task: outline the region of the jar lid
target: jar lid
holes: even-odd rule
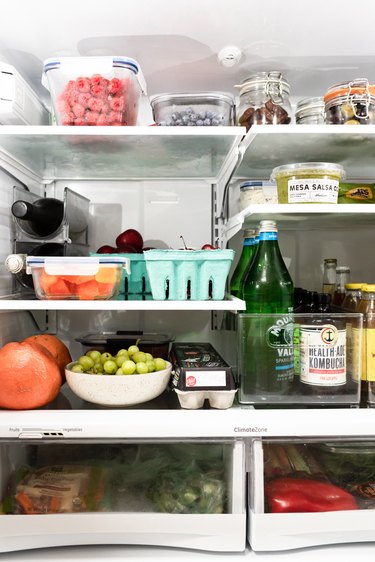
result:
[[[261,181],[246,181],[240,184],[240,190],[243,191],[251,190],[258,187],[263,187],[263,182]]]
[[[364,284],[366,285],[362,285],[362,291],[365,292],[375,292],[375,284]]]
[[[289,94],[290,88],[289,82],[284,78],[281,72],[277,71],[271,71],[267,72],[260,72],[252,74],[241,82],[241,84],[233,86],[236,88],[240,88],[239,96],[249,91],[260,87],[265,88],[268,95],[278,91],[280,95],[284,93]]]
[[[296,105],[295,114],[296,116],[305,111],[310,110],[323,110],[324,108],[324,101],[323,97],[308,97],[310,98],[305,98],[298,101]]]
[[[350,273],[350,268],[347,266],[340,266],[336,268],[336,272],[339,273]]]
[[[279,174],[286,172],[290,173],[295,172],[307,172],[305,171],[319,172],[334,173],[340,176],[340,179],[345,179],[346,175],[344,169],[340,164],[323,162],[307,162],[303,163],[296,163],[279,166],[273,169],[270,178],[273,182]]]
[[[370,85],[366,78],[358,78],[351,81],[337,84],[330,87],[324,97],[324,102],[326,103],[331,100],[340,96],[355,97],[371,96],[375,96],[375,85]]]
[[[337,259],[335,258],[326,258],[325,260],[324,258],[324,263],[337,263]]]
[[[247,238],[251,237],[255,237],[256,235],[256,230],[254,229],[245,229],[244,232],[244,237],[248,237]]]

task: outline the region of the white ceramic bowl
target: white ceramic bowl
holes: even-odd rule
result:
[[[78,362],[72,362],[65,367],[66,380],[71,390],[78,396],[84,400],[97,404],[107,406],[127,406],[146,402],[155,398],[161,394],[166,388],[170,379],[172,365],[168,362],[165,370],[143,374],[121,375],[98,375],[87,373],[76,373],[70,369]]]

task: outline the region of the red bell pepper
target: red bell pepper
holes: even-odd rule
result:
[[[265,495],[269,508],[272,513],[320,512],[359,509],[355,499],[350,493],[339,487],[329,483],[311,479],[287,477],[279,477],[265,483]]]

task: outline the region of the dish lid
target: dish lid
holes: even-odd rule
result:
[[[150,103],[153,108],[155,104],[166,102],[175,103],[175,102],[179,103],[183,102],[187,104],[192,103],[206,103],[212,101],[222,101],[231,105],[234,105],[235,101],[232,95],[227,93],[216,91],[218,92],[213,91],[211,92],[179,93],[163,93],[155,95],[150,98]]]
[[[137,331],[129,332],[125,331],[109,332],[103,332],[97,333],[89,333],[76,338],[77,341],[83,344],[92,345],[100,345],[105,344],[111,341],[140,340],[140,344],[159,344],[168,343],[174,341],[174,337],[169,334],[150,333],[136,332]]]
[[[362,99],[364,97],[368,97],[375,96],[375,85],[370,85],[366,78],[358,78],[351,81],[337,84],[330,87],[324,97],[324,102],[326,103],[331,100],[338,97],[342,96],[346,96],[351,99],[356,98]]]
[[[42,84],[49,90],[48,81],[46,77],[48,71],[57,69],[68,78],[77,77],[82,75],[82,73],[89,74],[110,74],[113,68],[125,68],[133,72],[137,78],[143,93],[146,94],[147,89],[145,79],[141,70],[140,66],[136,60],[128,57],[120,56],[88,56],[84,57],[59,57],[49,58],[44,61],[43,66]]]
[[[316,171],[324,173],[337,173],[341,179],[345,179],[345,173],[344,168],[340,164],[323,162],[307,162],[303,163],[295,163],[279,166],[273,169],[270,179],[275,182],[276,176],[281,173],[286,172]]]
[[[240,184],[240,190],[244,191],[250,189],[257,187],[263,187],[263,181],[246,181]]]
[[[98,272],[99,267],[114,266],[122,266],[130,275],[130,262],[129,258],[108,256],[98,257],[87,257],[33,256],[26,256],[26,273],[30,274],[34,268],[44,267],[46,273],[53,275],[93,275]]]

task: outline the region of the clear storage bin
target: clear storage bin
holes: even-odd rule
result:
[[[326,442],[312,438],[289,438],[267,439],[252,439],[249,481],[248,539],[252,550],[261,552],[288,550],[333,544],[369,542],[373,541],[374,523],[372,515],[374,508],[374,499],[373,484],[375,477],[375,441],[334,438]]]
[[[151,293],[151,289],[144,256],[143,254],[114,253],[110,256],[120,257],[124,257],[129,260],[131,265],[130,269],[130,273],[124,269],[122,274],[122,278],[120,288],[120,294],[130,295],[137,294],[147,294]],[[90,256],[99,257],[104,254],[90,253]]]
[[[118,56],[90,56],[88,57],[70,57],[50,58],[45,61],[42,83],[50,92],[54,111],[58,125],[80,126],[105,126],[136,125],[137,121],[139,101],[142,93],[146,93],[146,85],[139,64],[134,59]]]
[[[358,407],[360,402],[360,388],[362,357],[362,331],[363,315],[358,313],[322,313],[306,314],[239,314],[238,328],[239,386],[238,398],[240,403],[266,407],[272,405],[289,407],[312,406],[322,407],[327,406]]]

